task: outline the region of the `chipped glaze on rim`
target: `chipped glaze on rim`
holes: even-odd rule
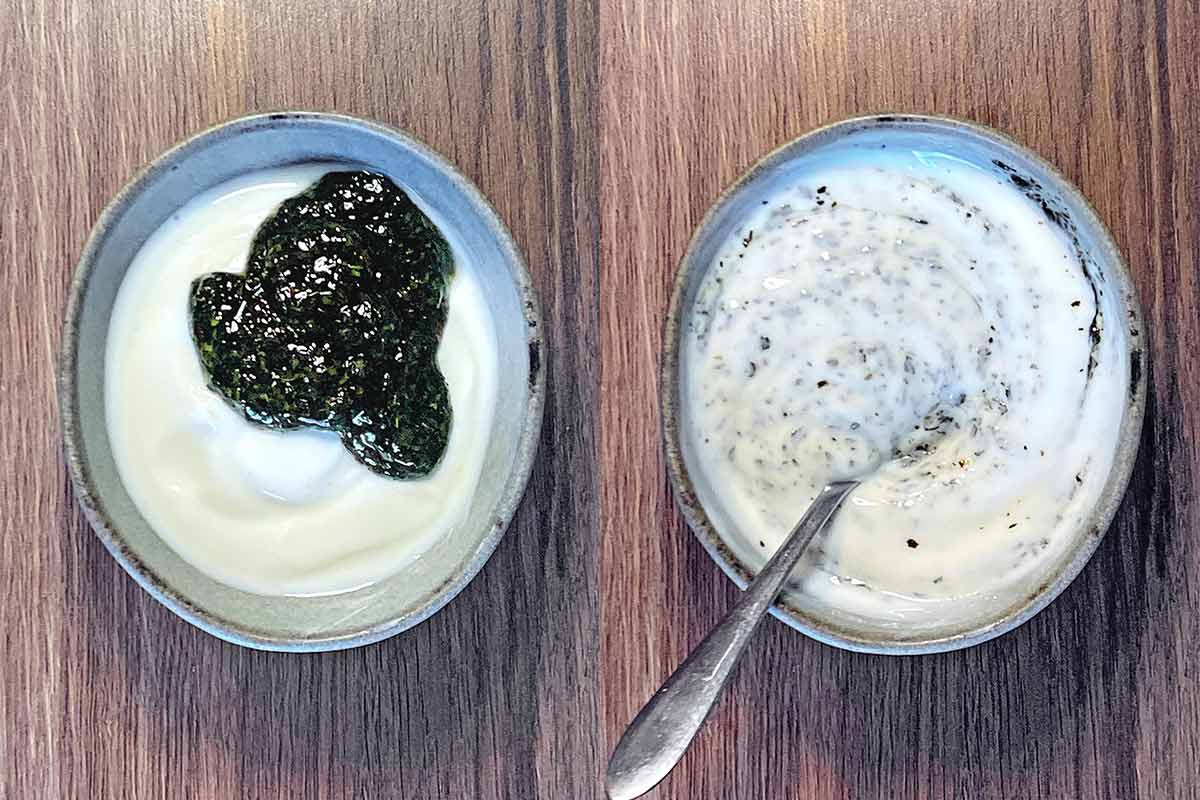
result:
[[[958,650],[988,641],[1022,625],[1051,603],[1083,569],[1099,545],[1117,511],[1133,472],[1144,416],[1147,378],[1142,347],[1143,314],[1128,266],[1107,229],[1087,200],[1054,166],[1008,136],[986,125],[950,117],[899,113],[880,113],[853,117],[816,128],[767,153],[721,194],[699,223],[677,271],[666,321],[660,391],[664,448],[673,494],[691,530],[720,569],[743,590],[754,576],[719,535],[700,502],[682,455],[679,414],[680,398],[679,354],[688,310],[683,307],[689,289],[702,280],[710,264],[698,263],[698,252],[715,220],[734,198],[751,188],[759,177],[840,138],[868,129],[920,129],[961,136],[992,149],[999,155],[1014,154],[1041,170],[1050,188],[1062,199],[1073,218],[1096,237],[1092,254],[1105,268],[1108,282],[1118,290],[1127,313],[1127,330],[1130,341],[1130,383],[1113,460],[1105,485],[1074,549],[1036,590],[985,623],[949,635],[909,639],[865,638],[852,631],[831,624],[787,603],[782,595],[770,611],[776,618],[815,640],[846,650],[876,654],[913,655]]]
[[[187,137],[138,170],[103,209],[88,238],[70,284],[60,347],[57,390],[63,443],[68,470],[77,501],[100,541],[126,572],[155,599],[184,620],[225,641],[254,649],[289,652],[315,652],[348,649],[381,641],[413,627],[442,609],[479,573],[505,534],[529,481],[540,437],[544,410],[545,370],[541,368],[544,337],[541,309],[527,263],[498,213],[477,187],[442,155],[409,134],[387,125],[342,114],[306,111],[280,111],[241,116],[209,127]],[[402,614],[365,628],[342,630],[311,637],[282,637],[268,630],[237,624],[196,605],[155,573],[128,547],[96,486],[84,446],[77,383],[80,315],[84,296],[97,265],[97,253],[133,200],[163,175],[213,143],[258,130],[299,123],[354,129],[379,136],[426,161],[462,193],[501,246],[503,258],[510,268],[528,329],[529,373],[525,399],[525,413],[511,471],[491,512],[492,522],[469,559],[426,596],[426,600]]]

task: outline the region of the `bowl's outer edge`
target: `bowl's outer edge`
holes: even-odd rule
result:
[[[510,232],[483,193],[442,155],[410,135],[384,124],[342,114],[308,111],[280,111],[240,116],[201,130],[168,149],[135,173],[103,209],[85,244],[69,288],[60,349],[57,391],[62,441],[69,475],[79,506],[101,542],[119,564],[148,593],[184,620],[228,642],[256,649],[291,652],[310,652],[346,649],[377,642],[415,626],[443,608],[478,574],[507,530],[524,493],[535,461],[543,421],[546,377],[545,336],[540,302],[527,263]],[[399,617],[351,634],[300,639],[274,636],[270,632],[245,628],[218,618],[176,593],[129,550],[105,511],[103,499],[94,487],[81,439],[79,398],[75,387],[78,364],[78,322],[82,301],[91,278],[96,252],[128,202],[160,171],[211,137],[233,136],[265,126],[286,125],[296,122],[347,126],[379,134],[422,156],[450,178],[475,203],[486,223],[504,247],[521,298],[528,329],[531,369],[526,398],[526,412],[513,468],[494,513],[495,522],[465,566],[421,606]]]
[[[1116,268],[1115,281],[1128,314],[1128,327],[1141,343],[1144,317],[1129,267],[1106,226],[1082,193],[1049,162],[1002,132],[976,122],[947,116],[888,112],[849,117],[811,130],[768,152],[720,194],[701,219],[678,266],[665,325],[659,390],[664,453],[673,494],[690,529],[723,572],[743,590],[753,576],[720,538],[699,501],[682,456],[679,435],[679,353],[686,311],[683,307],[690,272],[704,267],[693,262],[703,234],[724,204],[762,172],[784,163],[798,151],[866,128],[915,124],[970,135],[1019,154],[1056,181],[1054,189],[1067,197],[1100,239],[1106,262]],[[1084,568],[1109,528],[1131,479],[1144,419],[1148,368],[1134,376],[1134,391],[1129,395],[1121,423],[1122,432],[1108,479],[1088,525],[1091,532],[1054,577],[991,622],[977,628],[938,638],[888,641],[868,640],[826,625],[778,601],[770,611],[776,618],[817,641],[847,650],[886,655],[914,655],[952,651],[980,644],[1017,628],[1051,603]],[[1139,349],[1134,352],[1148,366],[1143,350]]]

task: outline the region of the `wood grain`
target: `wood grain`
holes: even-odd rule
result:
[[[1133,485],[1110,534],[1086,571],[1048,610],[1011,635],[964,652],[903,659],[841,653],[772,622],[754,645],[723,704],[675,773],[652,796],[662,798],[1184,798],[1200,796],[1200,511],[1195,500],[1200,478],[1200,289],[1197,260],[1200,155],[1194,130],[1200,86],[1200,7],[1195,2],[898,0],[879,4],[846,0],[664,3],[612,0],[601,5],[601,437],[601,659],[607,748],[641,703],[733,601],[736,592],[681,524],[664,477],[656,410],[659,347],[673,272],[700,217],[721,191],[764,152],[819,124],[856,113],[889,110],[954,114],[997,126],[1052,160],[1092,200],[1130,262],[1147,309],[1152,366],[1148,416]]]
[[[672,274],[698,218],[724,188],[762,153],[819,123],[879,109],[952,113],[998,126],[1052,160],[1091,198],[1131,263],[1146,306],[1152,371],[1147,423],[1132,489],[1095,561],[1052,607],[1014,634],[962,653],[899,660],[842,653],[770,624],[696,747],[657,798],[1200,798],[1200,507],[1200,287],[1198,283],[1200,156],[1193,131],[1200,88],[1200,5],[1194,0],[978,0],[641,3],[637,0],[413,0],[270,0],[0,0],[0,543],[0,798],[232,797],[597,798],[603,759],[631,714],[736,596],[682,524],[670,499],[659,448],[656,384],[662,325]],[[529,259],[547,314],[549,405],[538,468],[513,527],[486,569],[450,607],[402,637],[349,653],[299,656],[242,651],[190,628],[153,602],[110,560],[73,507],[59,451],[53,377],[65,288],[87,232],[106,199],[144,162],[186,134],[242,112],[283,108],[329,109],[381,119],[410,130],[456,162],[492,199]]]
[[[594,460],[598,341],[575,333],[597,326],[598,156],[593,126],[598,72],[596,14],[588,0],[528,3],[421,0],[411,3],[221,0],[0,1],[0,399],[0,798],[304,798],[594,797],[599,763],[597,672],[597,499]],[[257,653],[222,643],[171,616],[121,572],[83,522],[68,491],[58,442],[53,383],[64,292],[85,237],[102,206],[140,165],[192,131],[244,112],[284,108],[334,110],[378,119],[409,129],[463,169],[495,204],[527,256],[546,310],[549,395],[541,454],[527,496],[509,533],[481,575],[446,609],[406,635],[354,652],[305,656]]]

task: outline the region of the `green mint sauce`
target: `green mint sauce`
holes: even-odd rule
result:
[[[446,382],[435,361],[447,314],[447,288],[454,271],[450,245],[429,218],[386,176],[365,171],[331,172],[301,194],[284,201],[256,232],[244,274],[216,272],[199,277],[192,285],[190,299],[192,334],[209,386],[249,420],[274,429],[316,428],[335,431],[357,460],[380,475],[398,479],[424,477],[436,467],[446,450],[452,414]]]

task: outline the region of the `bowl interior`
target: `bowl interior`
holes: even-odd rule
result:
[[[763,553],[733,536],[723,537],[717,531],[737,531],[737,521],[726,514],[699,467],[687,435],[686,394],[680,390],[687,357],[680,354],[689,315],[698,290],[720,247],[765,194],[791,178],[811,158],[824,157],[831,148],[888,147],[949,155],[982,166],[1022,190],[1072,242],[1097,290],[1106,326],[1099,357],[1112,359],[1128,374],[1128,393],[1116,450],[1098,504],[1058,562],[1047,564],[1012,591],[1014,602],[998,601],[965,610],[961,618],[915,630],[860,617],[836,608],[817,605],[800,592],[786,589],[773,611],[781,619],[811,636],[838,646],[874,652],[928,652],[960,648],[996,636],[1028,619],[1058,594],[1083,567],[1110,522],[1128,482],[1139,436],[1144,402],[1139,307],[1127,269],[1105,228],[1079,193],[1049,165],[1006,138],[980,126],[941,118],[877,116],[849,120],[809,133],[767,156],[726,192],[699,226],[680,268],[668,321],[663,381],[664,431],[669,469],[678,500],[688,522],[711,555],[730,577],[743,587],[764,562]]]
[[[198,135],[159,158],[113,201],[94,231],[77,273],[65,334],[62,402],[68,457],[82,505],[104,543],[141,584],[180,615],[223,638],[251,646],[278,649],[329,649],[367,643],[415,625],[449,601],[481,568],[505,530],[527,481],[541,419],[540,328],[537,306],[523,260],[493,210],[470,183],[427,148],[388,128],[348,118],[321,114],[273,114],[236,120]],[[299,163],[326,161],[360,165],[385,173],[416,196],[447,231],[458,256],[471,262],[490,303],[499,361],[496,414],[480,481],[466,520],[408,568],[389,579],[355,592],[323,597],[270,597],[246,593],[211,579],[178,556],[145,522],[118,476],[105,425],[104,358],[110,313],[126,269],[144,242],[169,215],[202,191],[247,172]]]

